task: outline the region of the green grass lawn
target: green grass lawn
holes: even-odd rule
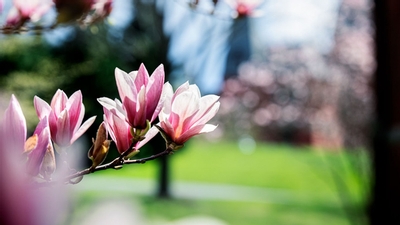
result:
[[[255,187],[284,191],[291,194],[284,204],[270,202],[266,198],[259,202],[247,201],[176,199],[163,200],[151,196],[131,195],[132,201],[138,202],[149,221],[169,221],[192,215],[209,215],[234,225],[245,224],[287,224],[312,225],[322,224],[326,225],[357,224],[365,224],[363,211],[367,202],[369,178],[369,162],[367,154],[363,151],[353,152],[329,152],[303,147],[296,147],[285,145],[258,143],[254,151],[245,153],[240,151],[237,143],[225,141],[216,143],[207,142],[203,139],[195,139],[170,157],[171,181],[203,182],[210,184],[226,184]],[[156,179],[158,172],[158,165],[155,160],[144,164],[127,165],[121,170],[108,170],[89,175],[104,179],[115,177],[130,179]],[[84,206],[108,193],[93,193],[83,192],[78,195],[80,204]],[[112,194],[118,196],[118,192]]]

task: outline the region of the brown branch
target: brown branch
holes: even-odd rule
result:
[[[81,179],[77,182],[72,181],[73,179],[80,178],[91,173],[98,171],[110,169],[119,169],[123,167],[123,165],[128,164],[142,164],[147,162],[172,153],[174,151],[170,148],[168,148],[161,152],[148,157],[137,159],[124,159],[124,154],[116,158],[112,161],[106,164],[98,166],[94,169],[90,168],[85,169],[67,176],[57,181],[53,181],[37,183],[34,184],[36,188],[46,187],[55,185],[56,184],[64,183],[73,184],[79,183]]]
[[[0,27],[0,33],[3,34],[18,34],[30,32],[39,33],[45,32],[53,30],[57,27],[57,24],[54,24],[50,26],[33,26],[29,27],[25,26],[15,27]]]
[[[148,161],[150,161],[160,157],[166,155],[170,154],[173,150],[168,148],[167,149],[160,153],[147,157],[139,159],[131,159],[133,160],[125,159],[120,156],[109,163],[102,165],[99,166],[91,170],[90,168],[83,170],[68,176],[65,179],[66,181],[92,173],[103,170],[110,169],[120,169],[125,164],[142,164]]]

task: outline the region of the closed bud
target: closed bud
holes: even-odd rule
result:
[[[96,135],[96,139],[92,139],[93,143],[93,144],[88,153],[88,157],[92,160],[92,163],[91,170],[93,170],[104,161],[108,153],[108,152],[110,145],[111,140],[107,140],[108,137],[107,132],[105,128],[104,122],[102,122],[99,127]]]

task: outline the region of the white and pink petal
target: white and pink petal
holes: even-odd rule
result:
[[[27,129],[26,126],[26,121],[22,111],[22,109],[18,101],[14,95],[12,95],[10,101],[9,105],[5,112],[2,123],[3,133],[6,146],[4,146],[12,151],[16,150],[17,151],[23,151],[26,138]]]
[[[94,122],[96,118],[96,116],[92,116],[82,124],[76,132],[74,132],[72,137],[70,143],[71,144],[76,141],[79,137],[83,135]]]

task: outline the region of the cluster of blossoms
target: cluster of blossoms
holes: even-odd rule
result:
[[[88,154],[93,163],[87,172],[92,172],[102,164],[109,150],[111,142],[114,142],[120,156],[110,164],[112,168],[123,165],[131,157],[143,146],[160,131],[166,142],[166,148],[164,152],[169,153],[183,146],[185,142],[195,135],[213,131],[217,126],[206,123],[216,115],[220,105],[219,96],[213,95],[201,96],[199,89],[196,85],[191,85],[187,82],[178,87],[175,92],[169,82],[164,83],[165,76],[163,66],[161,64],[150,77],[143,63],[137,71],[127,73],[117,68],[115,70],[115,77],[120,99],[113,100],[105,97],[98,98],[98,102],[103,106],[104,116]],[[12,95],[9,105],[0,121],[0,151],[16,153],[23,155],[27,173],[32,176],[42,178],[49,181],[56,168],[56,163],[54,149],[59,153],[64,153],[94,122],[96,118],[92,116],[82,124],[85,110],[82,100],[82,93],[78,90],[69,97],[61,90],[57,90],[49,104],[37,96],[34,97],[34,104],[39,120],[40,120],[32,136],[28,138],[25,118],[16,97]]]
[[[1,28],[5,33],[19,30],[29,22],[36,24],[50,11],[54,8],[58,14],[52,26],[56,26],[58,24],[73,22],[77,22],[83,24],[90,24],[102,20],[108,16],[112,9],[112,0],[28,0],[12,0],[12,6],[6,10],[5,6],[5,0],[0,0],[0,14],[6,14],[6,20]]]

